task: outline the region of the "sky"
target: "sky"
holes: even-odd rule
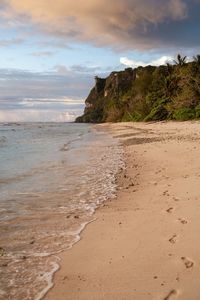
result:
[[[177,54],[187,55],[190,60],[192,56],[200,53],[200,0],[67,0],[0,0],[0,122],[41,121],[73,121],[77,115],[83,114],[84,102],[94,84],[94,75],[105,77],[111,72],[121,70],[127,67],[145,66],[149,64],[158,65],[173,61]]]

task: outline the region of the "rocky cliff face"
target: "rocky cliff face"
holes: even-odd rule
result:
[[[90,92],[85,102],[85,108],[83,116],[77,118],[76,122],[90,122],[94,123],[107,121],[109,118],[111,106],[117,104],[119,101],[119,97],[131,88],[132,84],[136,77],[136,73],[133,69],[129,68],[123,71],[119,72],[112,72],[108,77],[104,79],[95,76],[95,86]]]
[[[149,66],[145,67],[140,67],[136,69],[128,68],[123,71],[117,72],[113,72],[106,78],[95,77],[95,86],[91,91],[85,102],[85,108],[83,116],[77,118],[76,122],[98,123],[101,122],[136,121],[162,120],[165,119],[175,119],[180,120],[196,118],[200,118],[200,63],[195,62],[181,65],[171,65],[156,67]]]

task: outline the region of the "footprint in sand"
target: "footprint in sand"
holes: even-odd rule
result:
[[[172,296],[173,296],[177,295],[177,291],[173,289],[173,291],[172,289],[169,293],[163,300],[168,300],[172,298]]]
[[[192,268],[194,266],[194,262],[185,257],[181,257],[181,259],[184,263],[186,268],[189,269],[187,268]]]
[[[162,170],[158,170],[154,173],[157,174],[158,174],[162,172]]]
[[[86,281],[86,280],[83,276],[79,275],[78,274],[78,279],[81,281]]]
[[[184,175],[183,178],[185,178],[185,179],[189,177],[189,175]]]
[[[176,242],[177,235],[175,233],[169,240],[170,243],[175,244]]]
[[[180,199],[176,197],[173,197],[173,200],[177,202],[181,200]]]
[[[173,213],[171,212],[175,209],[172,207],[169,208],[165,211],[168,213]]]
[[[188,223],[185,219],[182,219],[180,218],[178,219],[181,223],[182,224],[184,225]]]
[[[163,192],[163,196],[170,196],[169,192],[167,191],[169,190],[167,190]]]

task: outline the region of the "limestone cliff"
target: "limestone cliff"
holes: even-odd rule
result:
[[[135,69],[129,68],[119,72],[113,72],[106,78],[95,77],[95,86],[90,92],[85,102],[85,108],[83,116],[77,118],[75,122],[97,123],[101,122],[136,121],[142,121],[171,119],[182,120],[191,119],[200,117],[200,62],[191,62],[193,63],[183,64],[169,65],[157,67],[150,66],[144,67],[139,67]]]

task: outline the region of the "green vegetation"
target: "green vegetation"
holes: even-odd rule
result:
[[[184,121],[192,119],[195,119],[196,116],[195,111],[194,109],[188,108],[182,108],[174,112],[173,117],[176,120],[180,121]]]
[[[91,91],[86,101],[86,105],[84,115],[77,118],[76,122],[84,122],[101,123],[99,122],[142,121],[177,120],[182,121],[200,118],[200,55],[195,56],[192,62],[187,63],[186,58],[178,54],[177,59],[173,65],[169,64],[157,67],[150,66],[144,67],[139,67],[135,69],[129,68],[119,72],[112,72],[107,78],[103,79],[96,77],[96,85]]]

